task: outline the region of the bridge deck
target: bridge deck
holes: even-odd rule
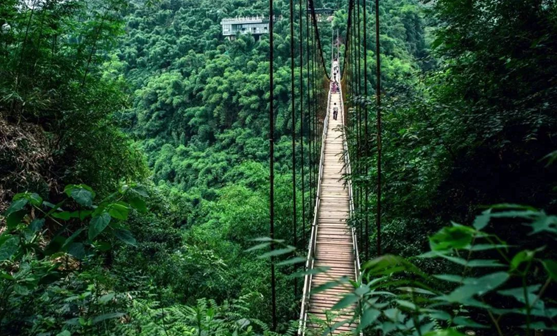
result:
[[[312,288],[339,278],[344,275],[353,280],[355,279],[354,246],[351,229],[347,222],[350,210],[349,193],[342,180],[344,168],[344,147],[341,127],[343,122],[341,95],[334,92],[331,96],[327,136],[324,143],[324,164],[321,186],[320,205],[318,210],[317,227],[317,235],[315,249],[315,260],[314,267],[325,266],[329,267],[329,271],[312,276],[311,283]],[[310,296],[308,311],[307,329],[315,329],[324,327],[315,320],[328,321],[329,326],[339,321],[348,319],[353,315],[345,315],[349,312],[331,312],[329,321],[326,317],[325,312],[330,310],[349,290],[340,286]],[[334,335],[352,331],[356,325],[346,324],[335,330]],[[338,107],[339,111],[337,120],[333,119],[333,107]],[[353,312],[354,307],[347,308]]]

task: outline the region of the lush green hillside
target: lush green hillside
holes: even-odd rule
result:
[[[269,233],[269,35],[258,40],[247,34],[230,41],[221,36],[220,20],[227,17],[267,15],[268,0],[143,0],[45,1],[4,0],[0,4],[0,212],[0,335],[271,335],[270,259],[257,257],[267,250],[246,251]],[[427,251],[470,256],[476,248],[498,273],[469,268],[465,259],[453,258],[463,269],[430,259],[417,262],[423,273],[406,260],[388,257],[365,264],[367,284],[356,284],[356,297],[382,297],[355,314],[366,312],[361,319],[385,331],[398,329],[401,335],[414,333],[421,322],[424,330],[477,326],[468,316],[502,334],[495,315],[500,316],[504,332],[515,332],[523,324],[542,328],[556,316],[545,296],[555,281],[555,218],[538,209],[555,212],[556,73],[557,7],[551,0],[481,1],[441,0],[419,4],[417,0],[384,0],[380,1],[383,98],[383,243],[385,252],[411,257]],[[293,188],[292,182],[289,1],[277,0],[275,32],[275,236],[296,247],[278,258],[305,257],[315,185],[316,141],[327,82],[318,62],[314,96],[308,96],[308,49],[315,50],[306,21],[295,23],[295,66],[297,193],[298,223],[292,223]],[[277,266],[278,334],[293,335],[299,311],[301,282],[292,265]],[[369,163],[369,173],[350,176],[359,190],[367,186],[371,193],[368,214],[361,203],[352,222],[360,228],[366,215],[372,224],[376,215],[375,106],[368,104],[371,156],[353,155],[356,164]],[[314,1],[316,6],[336,9],[331,22],[318,23],[326,63],[330,62],[333,27],[346,44],[348,1]],[[367,56],[369,101],[374,102],[376,56],[373,2],[367,1],[368,50]],[[356,59],[349,60],[346,74],[349,104],[353,107],[363,100],[355,93]],[[481,207],[498,203],[530,204],[537,207],[499,206],[477,218],[473,226],[444,227],[452,220],[471,224]],[[461,274],[458,290],[429,276],[443,272]],[[507,282],[503,296],[515,296],[517,303],[482,295]],[[446,301],[447,313],[436,303],[422,312],[432,292]],[[420,287],[419,296],[399,294],[401,284]],[[350,128],[349,132],[353,153],[362,142]],[[518,303],[535,299],[530,308],[516,308]],[[493,239],[477,248],[471,245],[484,238]],[[498,310],[478,300],[505,306]],[[305,54],[298,56],[301,35]],[[363,42],[353,34],[352,44]],[[374,230],[367,240],[374,245]],[[451,328],[447,335],[461,335]]]

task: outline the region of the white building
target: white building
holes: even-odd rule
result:
[[[234,39],[237,34],[251,34],[257,37],[263,34],[267,34],[269,31],[269,20],[261,15],[261,17],[257,16],[258,17],[248,17],[226,18],[221,21],[222,30],[222,34],[230,39]]]

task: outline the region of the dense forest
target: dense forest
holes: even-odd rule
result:
[[[491,335],[530,335],[557,331],[556,285],[557,279],[557,162],[557,4],[552,0],[379,0],[382,132],[377,132],[375,1],[351,0],[273,1],[275,14],[273,42],[274,96],[269,96],[270,35],[239,34],[230,40],[222,35],[221,19],[269,15],[269,0],[2,0],[0,6],[0,335],[292,335],[297,332],[303,277],[317,185],[320,133],[324,117],[327,77],[322,65],[331,63],[331,47],[338,44],[344,69],[345,103],[350,114],[346,132],[355,171],[344,179],[353,182],[357,206],[350,222],[358,232],[362,270],[360,280],[347,284],[354,291],[339,302],[338,309],[359,305],[352,313],[364,335]],[[269,101],[274,98],[274,194],[275,252],[269,252]],[[332,16],[315,24],[320,34],[317,42],[309,11],[309,6],[334,9]],[[276,264],[276,328],[272,312],[271,263]],[[377,252],[375,220],[381,218],[382,251]],[[362,113],[371,130],[362,153]],[[324,336],[340,326],[328,321],[320,321]],[[382,152],[382,183],[377,185],[378,147]],[[376,208],[378,187],[382,190],[380,214]],[[368,35],[355,35],[354,24]],[[290,9],[295,13],[290,35]],[[364,205],[363,190],[371,193]],[[358,12],[348,9],[356,1]],[[298,217],[292,220],[294,204]]]

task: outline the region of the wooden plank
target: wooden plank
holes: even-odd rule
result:
[[[313,267],[329,267],[327,272],[313,275],[311,286],[314,288],[322,284],[327,283],[345,276],[353,280],[355,279],[354,248],[352,237],[352,228],[347,224],[350,212],[350,201],[346,182],[343,178],[345,173],[343,127],[343,119],[333,120],[330,112],[327,137],[324,142],[323,157],[323,174],[320,187],[320,207],[317,214],[315,263]],[[343,296],[352,291],[351,285],[339,285],[322,292],[312,294],[310,298],[309,315],[321,320],[325,320],[325,312],[330,310]],[[335,312],[334,322],[350,318],[355,306],[354,305],[340,312]],[[356,328],[356,323],[343,325],[332,334],[336,335],[349,332]],[[324,329],[317,323],[312,323],[310,318],[306,325],[308,329],[317,330]],[[338,106],[342,106],[340,94],[333,94],[330,99]]]

